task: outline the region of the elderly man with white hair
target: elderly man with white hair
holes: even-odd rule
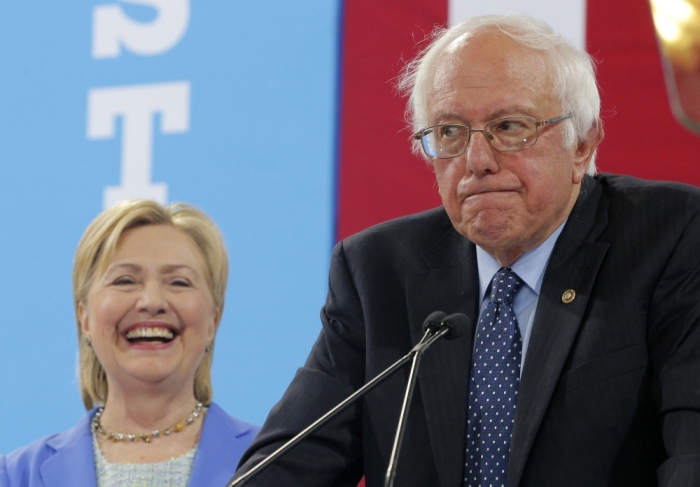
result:
[[[424,317],[436,310],[464,313],[473,320],[469,331],[457,339],[436,344],[423,358],[396,476],[396,486],[700,486],[700,190],[681,184],[648,182],[624,176],[596,174],[593,158],[603,137],[599,97],[591,59],[532,17],[475,17],[436,34],[432,44],[408,66],[399,86],[409,93],[414,145],[433,166],[443,204],[440,208],[380,224],[340,242],[333,251],[327,301],[321,313],[323,329],[309,356],[242,461],[242,473],[402,356],[422,338]],[[364,474],[368,487],[383,485],[408,372],[393,377],[276,461],[245,485],[266,486],[354,486]]]

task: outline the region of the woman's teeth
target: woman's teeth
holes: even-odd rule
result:
[[[148,340],[169,341],[173,339],[174,335],[173,331],[167,328],[155,327],[139,327],[131,330],[126,333],[126,338],[131,341],[140,340]]]

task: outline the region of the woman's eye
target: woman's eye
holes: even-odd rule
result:
[[[131,277],[127,276],[121,276],[113,280],[112,284],[115,285],[126,285],[133,284],[137,281]]]
[[[189,281],[185,279],[180,278],[178,279],[174,279],[171,281],[171,285],[172,285],[180,287],[190,287],[191,285]]]

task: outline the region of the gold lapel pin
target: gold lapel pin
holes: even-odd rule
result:
[[[563,293],[562,298],[562,302],[566,304],[569,304],[574,300],[576,296],[576,292],[572,289],[568,289]]]

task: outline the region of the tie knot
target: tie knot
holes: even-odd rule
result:
[[[491,283],[491,301],[501,304],[511,305],[515,295],[523,284],[519,277],[509,268],[502,268],[495,273]]]

